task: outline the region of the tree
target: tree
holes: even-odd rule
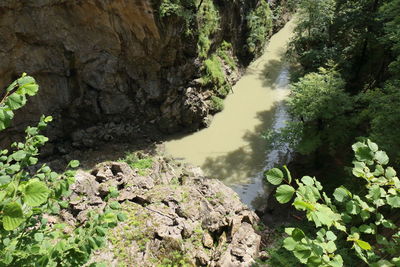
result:
[[[302,78],[297,82],[291,85],[291,94],[288,100],[288,111],[296,122],[289,123],[287,127],[274,134],[269,135],[269,139],[277,143],[284,143],[289,142],[293,149],[303,154],[308,154],[317,150],[321,145],[325,145],[329,147],[334,147],[347,141],[348,137],[343,129],[348,129],[352,127],[351,122],[345,118],[347,112],[351,111],[353,107],[353,100],[351,96],[344,91],[345,83],[333,66],[326,68],[320,68],[318,72],[309,73]]]

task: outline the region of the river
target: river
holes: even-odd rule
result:
[[[271,37],[263,55],[250,65],[243,76],[233,88],[233,92],[224,101],[225,109],[221,112],[216,114],[210,127],[188,135],[170,140],[165,143],[165,149],[166,153],[190,163],[200,166],[208,177],[220,179],[238,193],[244,203],[255,209],[265,205],[269,190],[263,182],[263,172],[275,165],[285,163],[288,159],[287,149],[268,149],[268,144],[261,136],[263,132],[269,129],[278,129],[284,126],[288,117],[284,102],[289,93],[289,68],[285,60],[285,55],[287,44],[293,33],[294,23],[292,19],[283,29]]]

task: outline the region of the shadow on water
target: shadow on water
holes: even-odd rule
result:
[[[278,59],[271,59],[264,63],[263,67],[259,74],[259,79],[263,81],[262,82],[264,87],[271,87],[272,89],[276,89],[277,87],[277,83],[279,83],[279,77],[281,74],[282,67],[288,65],[285,52],[286,50],[282,48],[278,53]]]
[[[261,122],[254,129],[246,131],[242,138],[245,141],[246,145],[238,148],[235,150],[224,155],[214,157],[212,156],[206,158],[204,163],[201,167],[210,177],[220,177],[226,183],[231,185],[238,184],[242,184],[248,182],[250,178],[256,176],[259,171],[264,169],[265,162],[267,143],[261,136],[264,131],[271,128],[274,124],[274,119],[277,107],[278,107],[280,102],[276,102],[270,110],[257,113],[257,119]],[[247,182],[242,179],[247,177]]]

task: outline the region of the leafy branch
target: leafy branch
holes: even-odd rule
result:
[[[315,224],[316,230],[316,238],[308,237],[304,231],[298,228],[286,228],[285,232],[290,236],[284,239],[284,247],[293,253],[300,262],[309,266],[329,266],[336,267],[343,266],[345,256],[342,250],[338,251],[338,244],[345,242],[350,243],[355,255],[371,266],[398,266],[400,262],[400,230],[392,220],[394,212],[400,208],[400,181],[395,170],[391,167],[385,167],[390,162],[387,154],[383,151],[379,150],[378,145],[367,139],[357,143],[352,146],[355,156],[354,166],[352,170],[353,175],[365,181],[365,195],[361,196],[354,194],[343,186],[336,189],[333,194],[334,201],[324,192],[321,183],[315,178],[305,176],[300,179],[294,179],[295,185],[291,185],[292,181],[290,173],[286,167],[287,180],[281,170],[276,168],[269,170],[266,174],[267,181],[274,185],[279,185],[275,195],[278,202],[284,204],[293,200],[292,204],[297,210],[304,211],[307,219]],[[288,184],[281,185],[283,181]]]

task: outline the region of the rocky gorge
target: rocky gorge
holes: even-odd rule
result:
[[[51,141],[69,141],[76,147],[94,147],[95,143],[134,139],[141,135],[140,129],[149,128],[148,132],[170,133],[185,130],[194,130],[208,125],[212,114],[216,112],[212,98],[223,98],[229,91],[230,86],[239,78],[241,70],[261,50],[265,40],[272,30],[272,20],[281,22],[276,27],[281,27],[282,22],[288,19],[285,1],[271,1],[271,5],[278,13],[268,13],[270,17],[262,18],[255,13],[261,2],[255,0],[247,1],[206,0],[197,5],[195,1],[176,1],[120,0],[116,1],[100,0],[81,1],[57,0],[42,0],[38,1],[0,1],[0,86],[4,87],[23,72],[35,77],[42,88],[40,92],[14,120],[14,126],[1,136],[2,143],[10,143],[8,137],[17,134],[28,125],[36,121],[41,114],[52,115],[56,121],[48,131]],[[262,32],[252,32],[249,20],[250,14],[256,19],[257,27],[266,27]],[[251,34],[257,37],[249,44]]]
[[[125,159],[93,164],[104,161],[100,154],[113,154],[115,160],[129,149],[124,144],[138,144],[152,150],[157,140],[164,140],[168,134],[194,131],[210,125],[212,116],[223,109],[223,101],[250,62],[260,54],[272,33],[282,27],[289,18],[291,1],[225,0],[133,0],[99,0],[77,1],[59,0],[0,1],[0,82],[0,86],[5,86],[24,72],[34,77],[40,85],[39,95],[32,97],[25,108],[14,117],[13,126],[0,134],[0,143],[5,146],[15,140],[27,126],[35,123],[41,114],[52,115],[54,120],[45,133],[51,141],[40,153],[55,170],[63,169],[66,161],[91,157],[90,162],[77,172],[70,196],[66,200],[68,207],[48,218],[50,223],[66,222],[65,233],[89,222],[88,215],[92,210],[102,215],[110,200],[119,203],[127,218],[108,232],[106,246],[96,251],[88,264],[98,262],[111,266],[252,266],[258,257],[262,240],[261,232],[256,230],[261,220],[251,209],[242,203],[238,195],[215,177],[208,177],[198,168],[157,153],[150,155],[139,153],[135,162]],[[117,150],[107,151],[104,145],[118,144]],[[117,189],[119,196],[110,197],[111,188]],[[97,156],[92,149],[99,147],[103,149]],[[144,161],[145,167],[135,164]]]

